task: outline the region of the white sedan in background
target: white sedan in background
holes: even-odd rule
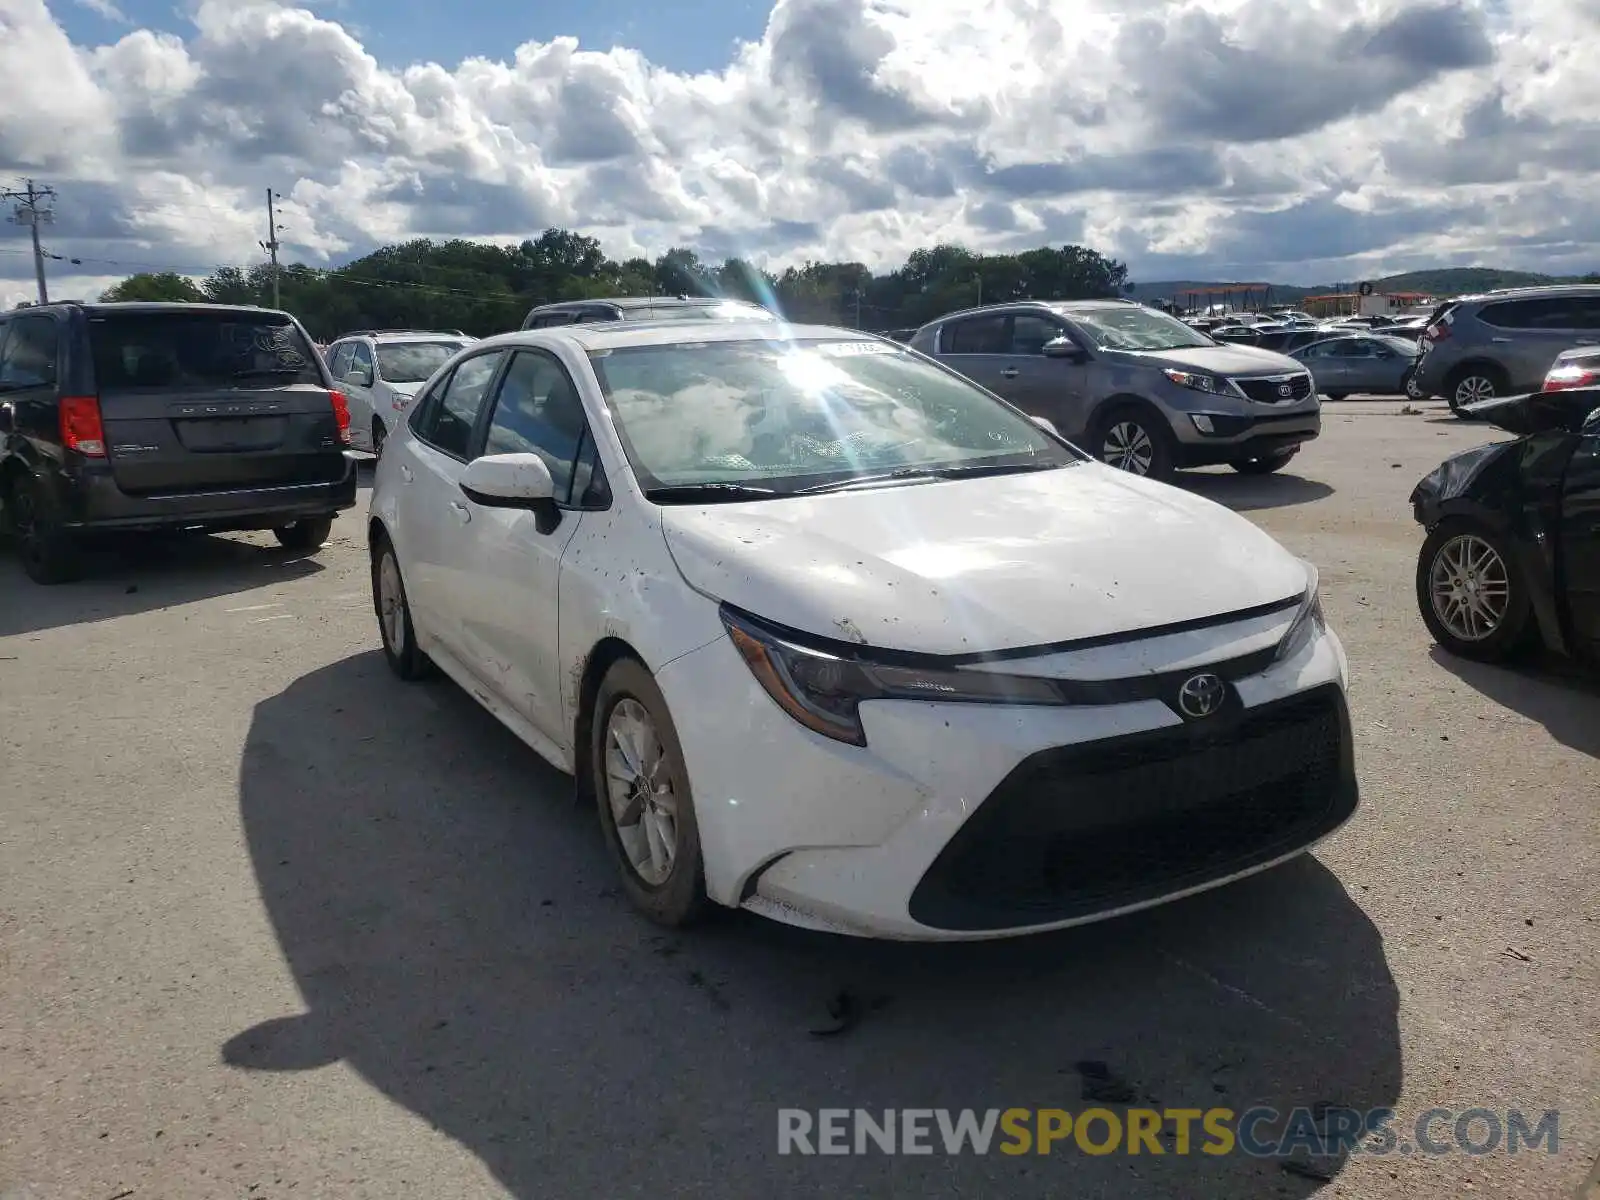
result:
[[[322,353],[348,405],[352,448],[379,455],[389,432],[404,419],[404,414],[415,394],[438,368],[475,339],[459,334],[392,331],[370,331],[349,335],[329,345]]]
[[[816,929],[907,939],[991,938],[1089,921],[1218,885],[1294,857],[1340,826],[1357,806],[1341,644],[1322,620],[1315,572],[1246,520],[1203,498],[1099,465],[996,397],[913,351],[867,334],[819,327],[664,322],[565,327],[497,336],[471,345],[431,379],[378,463],[369,527],[375,602],[387,661],[408,681],[437,665],[592,798],[627,895],[651,919],[678,926],[718,903]]]

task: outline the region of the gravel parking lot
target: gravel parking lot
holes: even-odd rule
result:
[[[884,946],[806,934],[731,913],[686,936],[665,935],[633,916],[613,887],[597,824],[559,777],[448,682],[404,687],[385,670],[371,609],[361,503],[316,558],[294,558],[257,536],[218,537],[98,562],[88,582],[44,590],[0,558],[0,1196],[84,1200],[310,1196],[1053,1196],[1572,1197],[1600,1151],[1600,769],[1600,688],[1555,663],[1511,672],[1450,661],[1433,648],[1415,612],[1410,487],[1444,455],[1496,436],[1431,406],[1371,400],[1327,405],[1323,437],[1277,478],[1197,471],[1184,484],[1242,511],[1321,568],[1327,611],[1349,650],[1363,809],[1317,853],[1255,880],[1153,912],[1047,937],[978,946]],[[1084,1107],[1079,1061],[1098,1061],[1154,1107],[1393,1107],[1403,1130],[1426,1108],[1559,1110],[1559,1153],[1352,1156],[1321,1182],[1250,1157],[1083,1155],[779,1158],[779,1107]]]

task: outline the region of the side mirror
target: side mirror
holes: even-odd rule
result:
[[[1031,420],[1038,426],[1057,437],[1061,436],[1058,429],[1050,419],[1040,416],[1032,416]]]
[[[460,490],[472,503],[489,508],[518,509],[536,513],[540,533],[548,533],[560,523],[560,511],[554,500],[554,484],[546,463],[535,453],[509,453],[481,457],[468,464],[460,480]]]
[[[349,370],[344,377],[344,382],[350,385],[366,388],[373,385],[373,379],[370,371],[357,367]]]
[[[1047,342],[1043,348],[1043,353],[1046,357],[1060,359],[1082,364],[1088,360],[1088,354],[1069,338],[1061,337]]]

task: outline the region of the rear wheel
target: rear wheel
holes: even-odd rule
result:
[[[304,518],[273,530],[282,547],[297,551],[309,551],[318,549],[328,540],[333,522],[333,517]]]
[[[666,703],[652,676],[638,661],[624,658],[613,664],[602,681],[596,699],[589,752],[604,837],[616,860],[623,888],[632,904],[651,920],[669,927],[688,925],[703,915],[708,905],[695,811],[681,749]]]
[[[1401,388],[1405,395],[1414,400],[1421,400],[1425,398],[1417,382],[1415,367],[1410,367],[1402,377]]]
[[[386,428],[380,419],[375,416],[372,424],[371,437],[372,451],[375,456],[381,457],[386,437]]]
[[[372,583],[375,609],[379,624],[385,658],[391,668],[400,678],[409,682],[423,679],[431,673],[432,661],[418,647],[406,592],[394,548],[384,537],[378,545],[372,564]]]
[[[14,479],[7,499],[19,557],[25,573],[34,583],[52,585],[73,581],[81,572],[80,547],[70,532],[65,529],[58,506],[38,477],[27,475]]]
[[[1503,661],[1525,646],[1534,629],[1530,598],[1524,581],[1506,542],[1498,535],[1472,522],[1452,520],[1440,523],[1428,536],[1419,555],[1416,576],[1417,601],[1425,623],[1439,645],[1459,656],[1485,662]]]
[[[1289,464],[1298,452],[1297,448],[1273,454],[1234,462],[1231,464],[1238,473],[1249,475],[1267,475],[1278,471]]]
[[[1171,435],[1164,420],[1142,405],[1118,404],[1105,411],[1095,422],[1091,439],[1091,450],[1102,462],[1131,474],[1161,480],[1170,479],[1175,469]]]
[[[1508,393],[1509,385],[1503,373],[1492,367],[1473,366],[1461,369],[1454,373],[1447,384],[1447,397],[1451,411],[1459,414],[1463,406],[1492,399]]]

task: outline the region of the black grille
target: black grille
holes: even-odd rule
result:
[[[1347,714],[1341,692],[1330,686],[1281,702],[1190,725],[1036,753],[1013,770],[951,841],[918,885],[909,905],[912,918],[930,927],[967,930],[993,929],[1071,919],[1150,900],[1259,865],[1302,846],[1334,828],[1354,810],[1356,794]]]
[[[1312,386],[1309,375],[1297,374],[1290,377],[1239,379],[1235,382],[1250,400],[1266,404],[1284,404],[1302,400],[1311,394]],[[1283,395],[1280,389],[1286,385],[1289,389],[1289,395]]]

